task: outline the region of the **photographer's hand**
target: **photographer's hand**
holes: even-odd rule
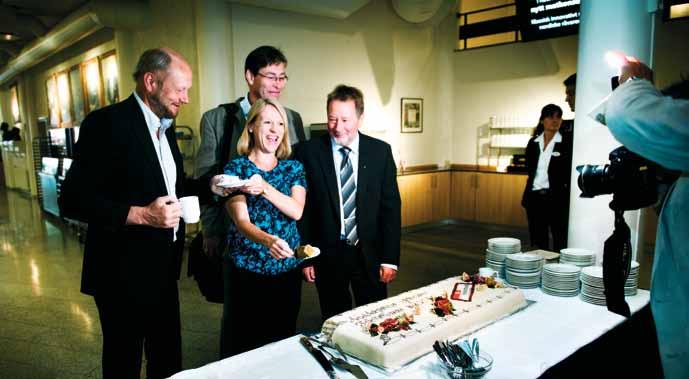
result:
[[[647,66],[643,63],[639,61],[634,58],[629,57],[626,62],[621,68],[621,73],[619,77],[619,83],[622,84],[632,77],[634,77],[649,80],[647,81],[653,82],[653,71]]]

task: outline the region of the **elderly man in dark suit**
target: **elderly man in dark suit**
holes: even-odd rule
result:
[[[387,284],[396,278],[400,256],[401,202],[396,177],[396,168],[390,147],[387,143],[360,133],[359,129],[363,121],[364,109],[363,94],[357,88],[340,85],[327,98],[328,134],[297,146],[294,156],[304,164],[308,187],[302,232],[302,241],[319,247],[322,253],[313,266],[306,267],[302,270],[307,281],[316,283],[323,319],[327,318],[352,308],[352,292],[357,306],[387,298]]]
[[[188,104],[188,91],[192,84],[191,68],[181,55],[169,48],[147,50],[140,58],[134,74],[136,91],[124,101],[90,113],[82,124],[80,138],[75,147],[75,158],[62,189],[62,214],[88,223],[83,265],[81,291],[94,297],[99,313],[103,337],[102,369],[104,378],[139,378],[144,349],[147,363],[146,373],[149,378],[168,377],[181,369],[181,347],[180,316],[177,284],[184,240],[184,223],[180,221],[181,207],[177,198],[183,195],[183,166],[172,123],[182,105]]]

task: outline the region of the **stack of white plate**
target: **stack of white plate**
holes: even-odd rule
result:
[[[542,291],[549,295],[564,297],[576,296],[579,292],[579,285],[581,268],[577,266],[569,264],[552,263],[543,265],[542,280]]]
[[[631,268],[630,273],[625,283],[625,296],[633,296],[637,294],[638,285],[639,271],[639,263],[634,260],[631,264]]]
[[[591,266],[582,268],[580,277],[581,279],[581,289],[580,298],[586,302],[597,305],[606,305],[604,290],[602,266]]]
[[[508,254],[517,253],[521,251],[521,242],[518,238],[504,237],[498,237],[494,238],[488,239],[488,249],[501,254]]]
[[[567,248],[560,251],[560,263],[568,264],[572,264],[580,267],[584,267],[593,266],[595,263],[595,253],[591,250],[576,248]]]
[[[581,275],[581,299],[586,302],[599,305],[606,305],[603,280],[603,271],[602,266],[592,266],[588,267],[582,268]],[[631,271],[625,283],[624,292],[626,297],[636,295],[638,287],[639,263],[634,260],[631,265]]]
[[[492,268],[496,272],[498,277],[503,278],[505,273],[504,269],[505,265],[505,257],[509,254],[502,254],[496,253],[486,248],[486,267]]]
[[[505,258],[509,255],[521,252],[521,243],[519,239],[506,237],[498,237],[496,238],[492,238],[488,240],[488,247],[486,250],[486,266],[495,270],[500,278],[505,278]]]
[[[521,288],[535,288],[539,286],[541,281],[541,270],[543,266],[544,258],[540,255],[525,253],[507,255],[505,262],[505,277],[509,283]]]

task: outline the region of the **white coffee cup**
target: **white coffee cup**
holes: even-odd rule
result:
[[[200,216],[200,210],[199,201],[197,196],[188,196],[179,199],[181,205],[182,211],[182,217],[186,224],[191,224],[199,222]]]
[[[482,277],[491,277],[495,275],[495,270],[489,267],[483,267],[479,268],[479,275]]]

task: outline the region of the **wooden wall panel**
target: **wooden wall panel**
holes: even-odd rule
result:
[[[439,173],[432,174],[431,188],[432,196],[431,200],[432,204],[432,221],[436,221],[445,220],[450,218],[451,178],[451,172],[441,172]]]
[[[479,176],[476,200],[477,217],[477,221],[496,224],[526,226],[527,224],[526,215],[524,210],[521,206],[521,197],[526,181],[527,177],[523,175],[512,175],[485,173],[478,173]]]
[[[416,225],[450,219],[467,220],[493,224],[527,226],[525,212],[521,206],[521,195],[527,179],[526,175],[516,175],[480,172],[460,171],[445,171],[397,176],[402,202],[402,226]]]
[[[476,219],[476,187],[477,173],[473,172],[468,172],[456,171],[451,173],[451,196],[450,217],[454,219],[465,220],[470,220],[472,221]]]
[[[431,181],[430,174],[420,174],[416,175],[408,175],[398,177],[398,184],[400,188],[400,193],[402,201],[402,226],[407,226],[425,223],[432,221],[432,213],[433,209],[432,198],[432,190],[430,186]]]
[[[502,193],[501,198],[502,204],[505,210],[504,224],[511,225],[528,226],[525,209],[521,205],[522,194],[526,185],[527,177],[526,175],[503,175],[506,184],[504,188],[506,190]]]
[[[476,194],[476,220],[483,223],[500,224],[502,210],[500,205],[500,196],[503,190],[502,188],[503,182],[500,174],[494,174],[480,173],[478,175],[478,182]]]

